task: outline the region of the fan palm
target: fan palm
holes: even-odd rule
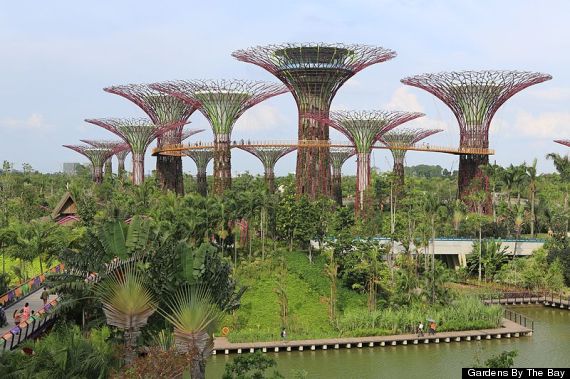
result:
[[[164,318],[173,325],[174,329],[175,343],[178,350],[185,353],[190,352],[193,356],[191,367],[191,378],[196,379],[205,378],[205,372],[206,360],[212,353],[214,345],[213,340],[212,333],[221,319],[223,313],[214,303],[205,287],[193,287],[185,286],[179,290],[169,302],[167,302],[166,309],[160,311]]]
[[[145,282],[145,278],[142,273],[135,268],[134,264],[130,263],[113,273],[98,286],[94,289],[103,305],[103,310],[107,320],[107,324],[121,329],[125,331],[125,342],[127,350],[126,360],[129,362],[134,358],[133,353],[133,348],[141,328],[147,324],[148,318],[156,311],[156,302],[151,292],[148,288]]]

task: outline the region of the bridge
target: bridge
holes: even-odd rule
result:
[[[328,140],[297,140],[299,141],[285,140],[255,141],[240,139],[229,142],[231,147],[244,147],[248,148],[257,147],[294,147],[298,149],[303,148],[325,148],[342,147],[349,148],[355,145],[348,141],[335,142]],[[463,147],[456,148],[447,146],[432,145],[427,143],[412,145],[392,145],[388,147],[377,142],[373,147],[375,149],[419,151],[450,154],[455,155],[494,155],[496,150],[485,148]],[[183,156],[185,151],[205,149],[214,149],[214,143],[210,141],[208,142],[197,141],[197,142],[186,144],[174,144],[157,147],[152,150],[152,156],[160,155]]]
[[[472,253],[474,242],[479,241],[473,239],[451,238],[436,238],[434,242],[434,252],[435,256],[444,262],[451,268],[466,267],[467,256]],[[501,246],[507,248],[510,255],[523,256],[527,256],[532,255],[533,251],[542,247],[545,241],[537,239],[521,240],[509,239],[505,239],[501,241]],[[431,255],[431,245],[427,250],[422,247],[416,247],[413,243],[409,246],[411,251],[416,251],[416,248],[420,253],[425,251]],[[395,242],[394,248],[397,253],[405,253],[404,246],[399,242]],[[390,239],[382,237],[376,237],[375,240],[377,240],[382,244],[390,244]]]

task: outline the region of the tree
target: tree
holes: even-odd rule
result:
[[[480,261],[484,278],[485,283],[489,277],[491,280],[497,272],[509,261],[509,255],[508,248],[502,245],[501,240],[490,239],[486,239],[480,242],[478,241],[473,243],[473,248],[472,252],[467,259],[467,266],[470,272],[478,271],[479,263]],[[479,252],[481,252],[481,258],[479,258]]]
[[[101,301],[108,325],[114,326],[123,330],[125,334],[125,340],[126,352],[125,359],[127,364],[131,363],[135,356],[135,351],[136,341],[140,333],[140,329],[147,324],[149,317],[155,312],[157,305],[156,301],[153,296],[146,283],[146,276],[141,272],[132,264],[127,264],[117,271],[112,274],[100,284],[95,287],[95,291]]]
[[[174,328],[175,342],[178,350],[182,352],[193,352],[193,358],[191,368],[191,378],[196,379],[205,378],[206,359],[212,354],[214,346],[212,334],[221,318],[223,314],[219,308],[212,301],[210,296],[205,288],[200,286],[196,287],[184,286],[176,292],[172,298],[167,303],[165,308],[161,308],[160,312],[163,316]]]
[[[553,160],[554,165],[560,176],[564,189],[564,211],[567,216],[568,214],[568,202],[570,182],[570,156],[561,156],[555,153],[546,154],[546,158]],[[568,235],[569,227],[569,222],[566,218],[565,235]]]
[[[272,358],[262,353],[259,350],[254,353],[238,355],[230,362],[226,363],[223,379],[260,379],[264,378],[273,379],[283,378],[283,376],[276,371],[273,372],[272,376],[267,376],[266,371],[271,368],[277,365],[276,361]]]
[[[534,238],[535,222],[536,217],[535,214],[535,201],[537,189],[537,171],[536,167],[537,163],[537,159],[535,158],[531,166],[526,166],[526,173],[528,177],[528,185],[529,183],[528,190],[530,195],[529,197],[531,217],[530,222],[530,228],[531,238]]]

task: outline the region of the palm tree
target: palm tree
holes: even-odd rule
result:
[[[562,181],[565,189],[564,202],[564,210],[567,215],[568,209],[568,202],[570,178],[570,158],[568,155],[564,156],[554,153],[546,154],[546,158],[553,160],[554,165],[559,174]],[[568,221],[567,219],[565,230],[566,236],[568,233]]]
[[[536,186],[537,174],[536,166],[537,164],[537,159],[535,158],[531,166],[526,166],[526,174],[528,178],[529,187],[530,207],[531,217],[530,224],[530,228],[531,238],[534,238],[535,218],[535,200],[537,188]]]
[[[166,309],[159,310],[166,320],[173,325],[176,347],[181,352],[189,352],[193,355],[191,369],[191,378],[196,379],[205,378],[205,374],[206,360],[212,353],[214,346],[212,334],[223,315],[222,311],[215,305],[205,287],[192,287],[186,286],[181,288],[167,304]]]
[[[95,287],[95,291],[101,301],[108,325],[122,329],[125,333],[125,338],[126,352],[125,359],[128,365],[135,358],[134,347],[141,328],[147,324],[148,319],[156,310],[157,304],[151,292],[146,284],[145,276],[139,271],[132,262],[124,266],[113,273],[99,285]]]

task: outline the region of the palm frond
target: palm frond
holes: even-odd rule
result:
[[[107,279],[103,280],[101,284],[95,287],[95,292],[100,299],[103,305],[103,310],[107,318],[107,323],[125,330],[138,329],[145,325],[149,317],[155,312],[157,303],[146,284],[145,276],[140,271],[135,268],[135,264],[129,263],[109,275]]]

